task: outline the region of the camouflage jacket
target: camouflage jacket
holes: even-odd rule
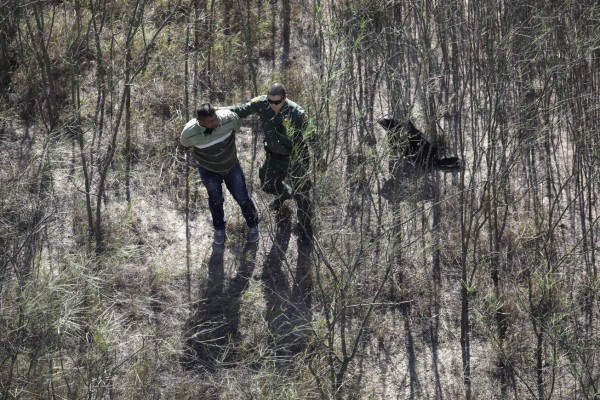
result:
[[[227,108],[235,113],[241,118],[254,114],[258,114],[264,134],[264,147],[269,151],[279,155],[288,156],[293,159],[297,159],[308,160],[308,147],[304,137],[308,127],[308,118],[303,108],[289,99],[285,99],[285,103],[280,112],[276,114],[269,105],[266,94],[254,98],[249,102]]]

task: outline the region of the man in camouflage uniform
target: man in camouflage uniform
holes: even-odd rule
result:
[[[285,201],[291,198],[296,200],[298,220],[302,232],[309,241],[312,237],[312,207],[310,193],[312,184],[309,177],[309,171],[310,153],[304,136],[307,134],[308,118],[304,110],[296,103],[288,99],[285,87],[280,83],[275,83],[269,87],[267,95],[258,96],[249,102],[226,108],[237,114],[241,119],[254,114],[258,114],[264,134],[264,146],[266,153],[265,161],[259,171],[259,176],[262,190],[276,196],[269,206],[274,211],[279,210]]]

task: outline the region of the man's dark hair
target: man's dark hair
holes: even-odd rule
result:
[[[273,83],[269,88],[267,94],[273,96],[282,96],[282,97],[286,95],[286,90],[283,84],[279,83]]]
[[[199,119],[213,116],[216,112],[215,108],[209,103],[205,103],[201,105],[200,105],[196,112],[197,114],[197,118]]]

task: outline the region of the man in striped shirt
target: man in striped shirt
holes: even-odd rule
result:
[[[240,130],[240,118],[233,112],[226,110],[216,110],[210,103],[204,103],[197,110],[197,117],[188,122],[181,133],[180,140],[181,144],[186,147],[193,147],[199,163],[199,172],[208,193],[210,210],[214,229],[214,244],[220,245],[224,243],[226,236],[225,230],[226,222],[223,206],[224,200],[222,185],[224,183],[240,207],[248,227],[247,241],[254,242],[259,241],[258,213],[254,203],[248,192],[243,171],[238,160],[235,142],[235,131]]]

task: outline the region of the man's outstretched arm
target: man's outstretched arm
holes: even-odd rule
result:
[[[231,111],[238,115],[241,119],[249,116],[253,114],[259,113],[261,110],[261,100],[264,100],[263,97],[266,98],[266,96],[258,96],[251,100],[251,101],[235,105],[224,107],[222,108]]]

